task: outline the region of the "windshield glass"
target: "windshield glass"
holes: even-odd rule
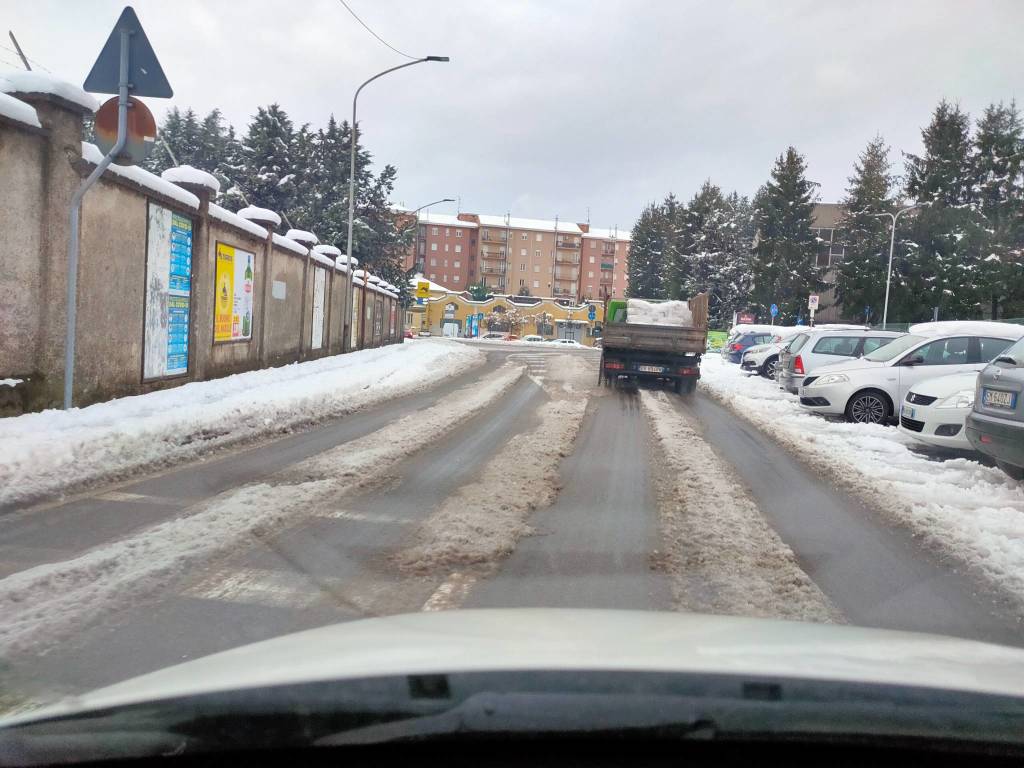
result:
[[[926,339],[926,337],[907,334],[908,335],[897,338],[881,347],[863,356],[863,359],[878,362],[889,362]]]
[[[98,690],[157,673],[162,703],[215,683],[301,710],[268,680],[397,678],[395,713],[424,714],[437,703],[454,722],[485,724],[492,702],[506,725],[519,671],[469,704],[439,675],[541,666],[569,685],[577,673],[697,675],[738,675],[722,706],[839,702],[791,690],[789,680],[888,681],[898,666],[921,682],[1005,689],[1019,678],[985,667],[995,656],[952,641],[998,645],[999,670],[1024,669],[1024,388],[1012,365],[987,366],[1006,340],[1024,335],[1024,0],[874,2],[597,0],[309,0],[301,2],[6,0],[0,49],[0,719],[58,702],[85,708]],[[665,730],[673,738],[728,734],[697,700],[671,709],[694,717]],[[929,634],[941,660],[910,652],[887,632]],[[186,725],[152,738],[174,753]],[[565,704],[558,690],[534,712],[545,717]],[[958,372],[980,378],[935,398]],[[564,706],[600,724],[600,705]],[[105,722],[108,734],[137,734],[134,724]]]

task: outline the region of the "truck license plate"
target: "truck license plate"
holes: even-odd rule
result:
[[[664,372],[664,368],[662,366],[644,365],[638,365],[637,370],[641,372],[658,373]]]
[[[1016,393],[1003,391],[993,390],[985,388],[983,391],[983,404],[987,406],[1010,409],[1014,409],[1016,404]]]

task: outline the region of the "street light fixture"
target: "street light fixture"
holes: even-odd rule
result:
[[[355,179],[356,157],[358,144],[357,129],[357,101],[360,93],[364,87],[381,77],[392,72],[424,62],[447,62],[451,59],[446,56],[427,56],[382,71],[362,83],[357,89],[353,98],[350,150],[350,171],[348,217],[346,248],[346,257],[351,258],[352,250],[355,199]],[[349,301],[347,309],[350,316],[354,295],[354,280],[350,279]],[[364,323],[365,307],[360,311],[360,324]]]
[[[890,217],[892,224],[885,295],[883,311],[883,330],[887,329],[887,314],[890,291],[891,274],[893,258],[894,242],[897,221],[900,215],[912,210],[928,205],[928,202],[918,202],[900,209],[894,214],[886,212],[871,215],[877,217]]]

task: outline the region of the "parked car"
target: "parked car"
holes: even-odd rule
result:
[[[421,330],[417,333],[419,337],[430,337],[432,333],[428,330]]]
[[[878,349],[902,335],[898,332],[860,329],[848,330],[819,329],[815,328],[799,334],[792,340],[778,366],[780,387],[793,394],[797,394],[804,379],[823,366],[839,362],[851,360]]]
[[[730,339],[723,348],[721,354],[726,361],[733,363],[740,363],[744,352],[751,347],[757,345],[762,345],[771,342],[773,333],[764,331],[756,332],[744,332],[735,337]]]
[[[976,450],[992,457],[1004,472],[1018,481],[1024,480],[1024,338],[998,354],[978,375],[973,409],[966,418],[966,432],[968,440]]]
[[[741,360],[741,369],[751,373],[756,373],[766,378],[774,379],[776,375],[776,369],[780,354],[791,338],[799,332],[793,329],[787,329],[783,332],[775,334],[769,342],[749,347],[743,354]]]
[[[505,340],[507,334],[503,332],[487,332],[489,333],[482,334],[479,338],[483,340]]]
[[[979,375],[975,372],[964,372],[925,380],[911,387],[900,405],[899,429],[912,438],[930,445],[969,451],[973,450],[964,428],[966,419],[974,403],[976,382]]]
[[[955,373],[977,372],[1024,334],[1024,326],[987,323],[978,324],[972,329],[972,323],[938,323],[912,327],[911,332],[857,359],[821,367],[805,378],[799,392],[801,406],[809,410],[827,414],[844,415],[851,422],[882,424],[890,422],[896,414],[895,405],[901,402],[912,387],[925,380]]]
[[[573,347],[578,348],[587,348],[579,342],[573,339],[558,338],[549,340],[548,343],[556,345]]]
[[[521,339],[526,342],[544,342],[543,336],[537,335],[526,335]]]
[[[411,339],[415,338],[415,334],[411,328],[406,328],[404,332],[404,338]]]

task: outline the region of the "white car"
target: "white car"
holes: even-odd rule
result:
[[[547,342],[555,345],[568,346],[578,348],[586,348],[585,345],[580,344],[577,340],[571,339],[557,338],[559,339],[552,339]]]
[[[779,385],[792,394],[798,394],[803,380],[824,366],[857,358],[888,344],[903,334],[892,331],[873,330],[864,328],[850,329],[835,329],[823,327],[808,328],[793,338],[780,358],[777,368]]]
[[[964,322],[960,323],[932,323],[911,327],[909,333],[857,359],[820,367],[804,378],[798,392],[802,408],[820,413],[845,416],[850,422],[884,424],[895,418],[898,406],[911,388],[923,381],[956,373],[977,372],[1015,341],[1024,335],[1024,326],[1009,324]]]
[[[910,388],[900,406],[899,429],[910,437],[927,444],[967,451],[974,450],[965,434],[965,421],[973,406],[978,372],[964,372],[926,380]]]
[[[786,329],[781,333],[777,333],[769,343],[754,345],[745,351],[741,360],[741,370],[750,373],[756,373],[766,378],[774,379],[781,350],[800,330],[799,329]]]

